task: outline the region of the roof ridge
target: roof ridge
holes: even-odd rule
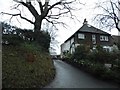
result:
[[[96,31],[93,32],[89,32],[91,31],[89,29],[85,31],[83,29],[83,33],[84,32],[96,33],[105,34],[110,34],[98,28],[94,27],[94,26],[87,23],[88,24],[84,24],[76,31],[67,39],[63,42],[67,42],[75,33],[79,31],[86,26],[88,27],[86,28],[92,28],[93,31],[94,29],[98,31],[94,32]],[[89,24],[90,26],[91,27],[88,26]]]
[[[98,33],[105,34],[109,34],[109,33],[100,29],[93,26],[89,24],[84,24],[80,29],[79,27],[78,31],[81,31],[82,27],[84,29],[82,31],[94,33]],[[86,28],[89,28],[89,30],[87,29]],[[91,32],[90,30],[91,28]],[[90,26],[88,26],[88,25],[89,25]],[[85,29],[86,29],[86,30],[85,31]],[[87,26],[87,27],[86,27],[86,26]]]

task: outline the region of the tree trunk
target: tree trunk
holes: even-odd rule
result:
[[[35,35],[33,36],[35,36],[35,40],[39,39],[39,34],[41,30],[42,20],[43,19],[37,18],[36,19],[34,25],[34,31]]]
[[[120,33],[120,29],[117,25],[116,29],[117,28]]]
[[[42,21],[36,20],[34,26],[35,33],[36,33],[40,32],[41,28]]]

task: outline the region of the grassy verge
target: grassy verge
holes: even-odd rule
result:
[[[11,45],[7,46],[3,45],[2,58],[2,78],[3,88],[41,88],[48,84],[54,77],[55,73],[55,70],[51,59],[50,58],[49,54],[43,51],[42,51],[40,47],[34,44],[32,44],[24,43],[24,44],[17,46],[13,46]],[[29,53],[31,56],[27,56]],[[29,60],[30,58],[31,60],[31,61]],[[30,57],[32,56],[32,58]]]

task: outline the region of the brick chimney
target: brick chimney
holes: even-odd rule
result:
[[[87,24],[88,22],[85,17],[83,24]]]

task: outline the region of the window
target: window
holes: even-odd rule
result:
[[[85,35],[80,33],[78,35],[79,40],[80,39],[85,39]]]
[[[92,35],[92,40],[95,40],[96,38],[96,36],[94,35]]]
[[[93,45],[94,44],[96,44],[96,37],[93,33],[92,38]]]
[[[108,41],[108,36],[100,36],[100,41]]]

